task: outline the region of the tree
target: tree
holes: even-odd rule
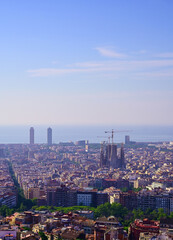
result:
[[[128,212],[127,208],[123,207],[121,204],[117,203],[112,203],[111,206],[111,215],[112,215],[116,217],[124,218],[124,217]]]
[[[140,209],[135,210],[137,209],[133,209],[132,214],[133,212],[134,218],[133,216],[134,221],[136,219],[143,219],[144,217],[144,212]]]
[[[173,212],[171,212],[169,218],[173,219]]]
[[[163,208],[159,208],[158,211],[158,220],[160,220],[162,218],[166,218],[167,216],[164,212]]]
[[[26,210],[26,206],[24,206],[23,201],[20,205],[19,210],[22,211]]]
[[[107,203],[99,205],[95,211],[95,216],[98,217],[103,216],[107,217],[111,215],[111,205],[108,201]]]
[[[2,205],[0,208],[0,215],[5,216],[3,217],[8,216],[13,214],[15,210],[12,208],[7,207],[6,205]]]
[[[48,240],[47,236],[42,232],[39,232],[39,234],[42,240]]]
[[[157,220],[158,214],[156,210],[153,210],[150,214],[150,218],[154,220]]]

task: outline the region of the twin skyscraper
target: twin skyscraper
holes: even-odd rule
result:
[[[49,127],[47,130],[47,143],[49,146],[52,145],[52,129]],[[30,142],[30,145],[34,145],[35,142],[34,129],[32,126],[30,129],[30,140],[29,138]]]

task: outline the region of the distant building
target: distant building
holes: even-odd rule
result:
[[[120,150],[120,154],[118,156],[117,149],[117,145],[115,144],[109,144],[105,146],[103,145],[101,145],[100,160],[100,167],[102,168],[104,167],[119,168],[123,169],[126,168],[124,156],[124,148],[122,143]]]
[[[17,237],[18,233],[17,235],[18,230],[16,226],[5,225],[1,225],[0,228],[0,239],[11,240],[19,239]]]
[[[89,141],[87,139],[85,142],[85,152],[88,153],[89,149]]]
[[[100,158],[100,166],[101,168],[106,167],[106,159],[104,153],[104,147],[105,146],[101,145]]]
[[[97,205],[97,192],[87,191],[78,191],[77,194],[77,205],[90,206],[96,207]]]
[[[157,221],[145,219],[143,221],[138,219],[136,219],[132,224],[131,222],[130,228],[130,232],[129,239],[132,240],[138,240],[140,235],[140,233],[146,233],[146,232],[150,233],[159,234],[159,228],[160,230],[159,223],[158,221]]]
[[[130,136],[126,135],[125,138],[125,144],[129,144],[130,142]]]
[[[117,159],[118,161],[117,154],[117,145],[116,144],[112,144],[111,147],[111,152],[110,161],[110,165],[112,168],[116,168],[117,166]]]
[[[49,146],[52,145],[52,129],[49,127],[47,130],[47,143]]]
[[[119,189],[124,188],[129,188],[129,180],[125,179],[118,178],[120,179],[103,179],[103,181],[102,185],[105,190],[105,188],[114,187]]]
[[[74,189],[70,189],[62,185],[60,186],[54,186],[48,187],[46,191],[47,205],[50,206],[63,206],[63,207],[79,205],[86,206],[91,206],[96,207],[101,204],[108,202],[108,194],[106,193],[81,189],[80,191]]]
[[[4,150],[5,149],[0,149],[0,157],[5,157]]]
[[[104,239],[109,240],[117,239],[122,240],[127,240],[128,238],[127,232],[124,231],[123,228],[116,218],[113,216],[111,216],[107,218],[106,217],[102,217],[98,218],[95,220],[94,231],[94,240],[100,240]]]
[[[85,146],[86,142],[85,140],[78,140],[80,141],[76,141],[75,145],[80,146]]]
[[[30,144],[33,145],[34,143],[34,128],[32,126],[30,129]]]
[[[67,190],[69,189],[64,186],[56,186],[58,187],[54,186],[56,187],[48,187],[46,192],[47,198],[47,205],[50,206],[65,206],[63,207],[67,206],[67,199],[68,201],[67,194]]]
[[[138,208],[137,207],[137,193],[133,192],[134,191],[131,191],[127,192],[121,192],[120,195],[120,204],[130,210]]]
[[[15,207],[17,203],[17,200],[16,193],[11,192],[7,192],[1,195],[0,196],[0,206],[5,205],[10,208]]]
[[[100,204],[104,204],[109,201],[108,194],[104,192],[100,192],[102,191],[98,192],[97,193],[97,206],[102,205]]]

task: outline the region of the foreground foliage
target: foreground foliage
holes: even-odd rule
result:
[[[131,211],[124,207],[120,204],[119,203],[115,203],[111,204],[107,202],[107,203],[101,205],[96,208],[92,207],[84,206],[62,207],[48,206],[36,206],[36,205],[32,207],[33,210],[42,211],[48,210],[48,211],[52,212],[59,211],[64,213],[73,212],[80,210],[90,210],[94,212],[94,220],[95,218],[104,216],[106,217],[111,216],[115,216],[121,223],[124,227],[128,227],[132,221],[133,222],[136,219],[142,219],[146,218],[154,220],[159,220],[163,218],[169,218],[173,219],[173,212],[169,215],[165,214],[163,209],[158,209],[158,211],[154,210],[148,209],[145,212],[140,209],[134,209]],[[22,202],[20,208],[15,208],[11,209],[6,206],[5,205],[0,207],[0,215],[6,217],[4,216],[9,216],[13,214],[13,213],[17,211],[20,212],[31,209],[31,208],[24,209],[24,206]]]
[[[101,205],[96,208],[92,207],[84,206],[62,207],[46,206],[40,206],[42,207],[34,206],[33,209],[36,210],[40,211],[44,210],[55,211],[60,211],[66,213],[70,212],[74,212],[78,210],[90,210],[94,212],[94,220],[95,218],[104,216],[106,217],[110,216],[114,216],[121,222],[123,226],[128,227],[132,221],[133,222],[136,219],[142,219],[147,218],[153,220],[159,220],[163,218],[169,218],[173,219],[173,212],[169,215],[165,214],[163,209],[158,209],[158,211],[149,209],[145,210],[147,211],[143,211],[140,209],[135,209],[131,210],[131,211],[124,207],[120,204],[119,203],[115,203],[111,204],[107,202],[107,203]]]

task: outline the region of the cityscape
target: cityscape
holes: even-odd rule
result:
[[[113,129],[104,133],[107,139],[99,143],[91,143],[87,140],[81,140],[74,142],[61,142],[55,145],[52,140],[53,132],[52,128],[47,128],[47,143],[41,144],[35,143],[35,130],[33,126],[28,131],[28,144],[0,144],[1,182],[0,188],[1,199],[0,197],[1,211],[1,221],[2,227],[0,233],[6,240],[10,235],[12,239],[39,239],[42,233],[46,239],[105,239],[150,239],[172,239],[173,237],[173,192],[173,142],[136,142],[130,140],[130,135],[125,135],[124,143],[114,143],[114,136],[118,131]]]
[[[120,0],[84,0],[32,0],[26,1],[20,0],[10,1],[0,1],[0,168],[0,240],[173,240],[173,43],[173,0],[167,0]]]

